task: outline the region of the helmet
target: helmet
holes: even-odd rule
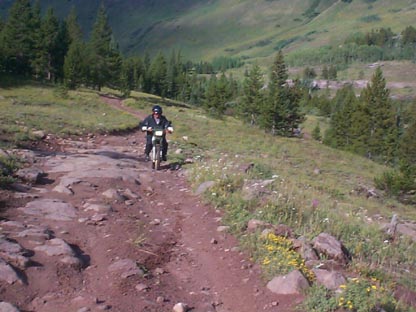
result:
[[[155,112],[160,114],[161,116],[162,112],[162,107],[158,105],[154,105],[156,106],[153,106],[152,111],[154,114]]]

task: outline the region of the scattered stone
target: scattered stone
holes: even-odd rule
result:
[[[136,261],[129,259],[123,259],[115,262],[111,264],[108,268],[109,272],[116,273],[122,277],[123,279],[133,275],[138,275],[143,276],[144,272],[138,267]]]
[[[347,250],[342,244],[342,243],[332,236],[326,233],[320,233],[313,241],[313,248],[320,253],[324,254],[327,258],[336,260],[342,264],[347,264],[349,260],[349,256]]]
[[[20,310],[13,305],[7,302],[0,302],[0,311],[3,312],[20,312]]]
[[[0,235],[0,256],[7,261],[12,263],[16,266],[23,269],[29,266],[30,260],[27,256],[29,252],[21,246],[21,245],[10,240],[4,235]]]
[[[186,304],[182,303],[177,303],[173,308],[173,312],[185,312],[189,310],[189,308]]]
[[[300,294],[306,289],[310,287],[309,283],[307,280],[299,270],[295,270],[284,276],[276,276],[267,284],[267,288],[274,293],[284,295]]]
[[[213,181],[206,181],[199,185],[199,186],[195,192],[196,195],[200,195],[206,191],[208,189],[214,186],[215,184],[215,182]]]
[[[53,192],[54,191],[58,193],[69,195],[73,195],[74,194],[73,190],[60,184],[56,186],[53,188]]]
[[[263,230],[263,229],[271,226],[271,224],[260,220],[254,219],[252,219],[248,221],[247,226],[247,231],[250,232],[255,232],[258,230]]]
[[[111,199],[117,200],[122,202],[123,201],[126,199],[125,197],[121,195],[119,191],[115,189],[109,189],[104,192],[101,194],[105,197]]]
[[[22,281],[15,270],[14,270],[12,266],[11,266],[1,258],[0,259],[0,280],[7,282],[8,284],[12,284],[18,281],[22,282]],[[1,308],[0,306],[0,311],[4,311]]]
[[[338,290],[340,285],[346,284],[346,280],[344,276],[339,272],[335,271],[329,271],[321,269],[314,269],[312,270],[315,275],[317,284],[322,285],[326,288],[330,290]]]
[[[139,285],[138,283],[135,287],[136,290],[140,292],[146,290],[150,289],[149,288],[149,286],[145,284],[141,283]]]
[[[45,173],[40,169],[35,167],[31,167],[27,168],[20,169],[16,172],[16,176],[24,181],[34,184],[38,183],[39,182],[41,177],[44,176]]]
[[[111,205],[103,204],[91,203],[87,203],[83,206],[85,211],[89,211],[91,210],[96,212],[105,213],[109,213],[113,211]]]
[[[228,231],[230,227],[228,226],[218,226],[217,228],[217,232],[226,232]]]
[[[242,198],[245,200],[252,200],[256,198],[258,198],[264,195],[270,195],[271,193],[270,189],[266,188],[270,185],[276,180],[272,179],[269,179],[267,180],[249,180],[245,181],[242,190]]]

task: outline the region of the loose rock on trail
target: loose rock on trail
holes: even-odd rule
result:
[[[0,311],[189,311],[220,311],[243,312],[268,311],[294,311],[294,306],[301,301],[300,296],[279,296],[269,291],[258,266],[250,261],[247,255],[238,248],[238,242],[231,235],[217,230],[221,223],[221,213],[203,202],[188,185],[185,168],[171,168],[169,162],[162,163],[162,171],[153,171],[143,157],[144,137],[139,131],[123,135],[90,136],[73,139],[56,139],[46,138],[43,144],[47,149],[18,151],[31,161],[38,174],[31,173],[31,185],[17,184],[17,192],[0,194],[0,302]],[[111,104],[123,109],[118,99],[107,99]]]

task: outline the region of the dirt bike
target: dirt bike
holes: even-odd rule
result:
[[[157,128],[152,130],[152,145],[153,145],[151,153],[152,169],[154,169],[159,170],[162,157],[163,143],[163,137],[166,133],[166,129],[157,129]]]
[[[172,133],[174,129],[170,128],[166,129],[160,128],[150,128],[144,127],[143,126],[142,131],[148,131],[152,132],[152,149],[150,155],[152,167],[152,169],[160,170],[160,166],[162,158],[163,144],[163,137],[164,137],[166,133]]]

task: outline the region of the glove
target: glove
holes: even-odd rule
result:
[[[173,127],[168,127],[167,129],[169,133],[172,133],[173,131]]]

